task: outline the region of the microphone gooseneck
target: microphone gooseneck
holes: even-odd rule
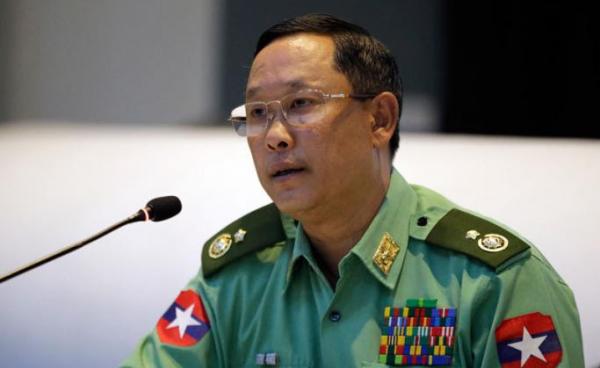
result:
[[[1,283],[28,271],[33,269],[76,250],[114,231],[123,226],[134,222],[143,221],[162,221],[170,218],[176,215],[181,211],[182,207],[181,201],[176,196],[166,196],[153,199],[146,204],[145,208],[141,209],[134,214],[123,220],[80,242],[73,244],[24,266],[14,271],[0,277],[0,283]]]

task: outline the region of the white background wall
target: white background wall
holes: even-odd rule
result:
[[[245,142],[230,131],[164,128],[110,128],[41,123],[0,126],[0,273],[5,273],[22,264],[84,238],[138,210],[151,198],[175,193],[183,201],[183,213],[167,222],[131,224],[75,253],[0,285],[0,358],[2,367],[114,367],[130,353],[141,337],[150,330],[178,292],[199,269],[201,244],[211,235],[232,220],[269,200],[259,187]],[[597,230],[600,224],[600,144],[596,141],[499,138],[404,134],[396,165],[409,181],[429,186],[460,204],[494,217],[514,228],[538,245],[575,292],[582,320],[587,367],[600,366],[600,323],[596,311],[600,298],[596,267],[600,257]]]

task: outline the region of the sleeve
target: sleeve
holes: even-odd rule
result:
[[[511,368],[530,367],[555,367],[584,368],[584,363],[580,320],[572,291],[535,248],[532,253],[506,267],[488,281],[487,294],[481,301],[473,329],[473,358],[474,366]]]
[[[215,332],[210,320],[208,311],[210,306],[206,303],[207,299],[199,288],[190,288],[182,291],[159,319],[155,327],[151,333],[144,337],[133,353],[120,367],[124,368],[141,367],[216,367],[222,366]]]

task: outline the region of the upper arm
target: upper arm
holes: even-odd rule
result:
[[[206,367],[221,366],[216,341],[217,337],[207,311],[209,306],[207,299],[199,289],[188,289],[182,291],[159,319],[152,332],[143,339],[134,352],[122,365],[122,367]]]
[[[546,365],[550,367],[584,367],[580,321],[575,301],[571,290],[549,265],[546,261],[533,254],[507,268],[490,281],[491,285],[488,289],[487,302],[482,302],[488,321],[474,329],[474,333],[480,334],[481,341],[485,342],[480,354],[474,357],[475,365],[487,367],[501,366],[501,363],[518,362],[515,366],[520,367],[521,359],[536,360],[557,363]],[[529,352],[518,350],[530,347]]]

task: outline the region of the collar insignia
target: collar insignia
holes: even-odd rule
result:
[[[378,268],[386,275],[388,274],[397,255],[398,255],[400,248],[398,244],[394,240],[389,233],[385,232],[379,244],[373,257],[373,261]]]

